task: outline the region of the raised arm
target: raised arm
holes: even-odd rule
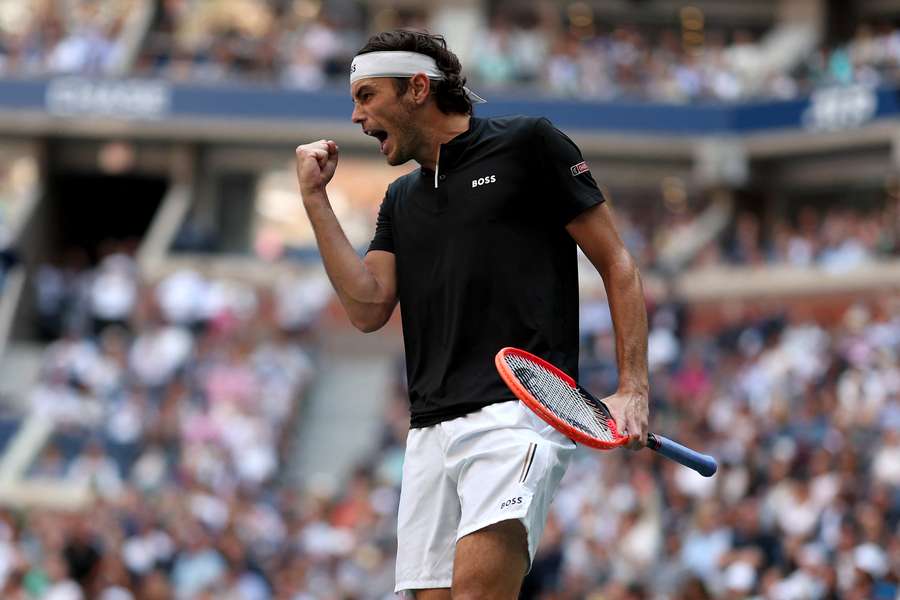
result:
[[[631,439],[628,447],[635,449],[646,444],[648,427],[649,395],[647,356],[647,318],[640,275],[636,264],[622,242],[615,228],[610,210],[604,202],[586,210],[565,226],[570,234],[601,275],[607,294],[615,335],[619,383],[617,392],[604,400],[611,410],[619,428],[627,433]]]
[[[352,324],[361,331],[370,332],[381,328],[389,319],[397,303],[395,258],[393,253],[382,251],[371,251],[361,260],[347,238],[332,209],[325,188],[333,176],[338,162],[338,148],[335,142],[327,139],[312,143],[299,146],[296,150],[296,169],[303,203],[313,228],[327,274]]]

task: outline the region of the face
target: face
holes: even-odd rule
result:
[[[396,166],[415,158],[415,149],[421,145],[421,137],[413,122],[414,103],[410,97],[409,90],[404,95],[398,95],[394,81],[390,78],[367,78],[355,82],[350,89],[354,102],[352,121],[361,125],[364,133],[377,139],[382,153],[386,156],[388,164]]]

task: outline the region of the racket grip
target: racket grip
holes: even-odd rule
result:
[[[717,461],[711,456],[700,453],[662,436],[650,433],[648,436],[648,447],[664,456],[681,464],[697,472],[705,477],[711,477],[717,470]]]

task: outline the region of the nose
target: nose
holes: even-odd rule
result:
[[[354,103],[354,107],[351,116],[351,121],[356,124],[361,124],[365,119],[365,115],[364,117],[363,111],[357,103]]]

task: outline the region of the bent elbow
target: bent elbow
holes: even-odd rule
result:
[[[371,333],[376,331],[380,329],[383,325],[375,322],[358,322],[353,324],[357,329],[363,333]]]
[[[361,316],[351,317],[351,322],[354,327],[363,333],[372,333],[382,328],[388,320],[380,317],[382,315],[372,315],[370,316]]]
[[[387,302],[345,303],[345,308],[352,324],[355,328],[364,333],[370,333],[379,330],[390,320],[396,301],[392,302]]]

